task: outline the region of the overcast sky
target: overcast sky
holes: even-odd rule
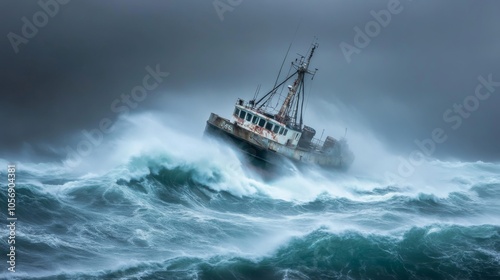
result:
[[[435,1],[431,0],[371,1],[260,1],[252,0],[188,1],[74,0],[64,4],[52,1],[40,0],[51,4],[46,11],[35,1],[0,1],[2,17],[0,48],[1,68],[0,91],[0,116],[4,123],[0,133],[0,158],[22,156],[43,159],[62,157],[52,148],[72,145],[81,135],[81,131],[97,128],[103,118],[116,119],[117,113],[110,108],[117,99],[115,108],[124,105],[120,95],[130,93],[149,73],[146,66],[168,73],[136,108],[129,108],[132,113],[147,111],[163,112],[183,119],[186,130],[196,136],[200,135],[211,110],[228,117],[237,97],[251,99],[258,84],[262,84],[262,92],[272,86],[289,44],[293,40],[289,61],[295,58],[297,53],[305,55],[314,37],[318,38],[319,47],[313,59],[313,67],[319,69],[311,88],[312,96],[307,110],[313,119],[315,108],[333,108],[321,115],[325,122],[338,122],[356,131],[368,130],[394,152],[407,153],[415,148],[414,139],[430,138],[435,128],[442,128],[448,137],[432,156],[445,159],[500,161],[500,86],[481,85],[479,98],[474,96],[480,76],[500,83],[500,1]],[[358,27],[365,35],[367,25],[369,42],[355,39]],[[384,26],[373,22],[375,13],[381,16]],[[453,105],[468,103],[460,114]]]

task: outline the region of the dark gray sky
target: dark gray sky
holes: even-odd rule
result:
[[[341,114],[324,115],[324,122],[339,121],[355,130],[365,129],[376,135],[385,145],[396,152],[407,153],[415,148],[414,139],[430,138],[432,130],[440,126],[447,134],[449,139],[438,147],[434,156],[445,159],[500,161],[500,86],[487,99],[478,101],[478,107],[466,119],[453,111],[453,106],[468,100],[472,106],[479,75],[487,78],[491,73],[493,81],[500,81],[500,1],[460,1],[402,0],[386,26],[347,61],[339,45],[344,42],[354,46],[355,26],[365,30],[365,25],[374,19],[370,11],[386,10],[390,1],[293,1],[219,0],[235,5],[220,18],[212,1],[103,1],[97,0],[81,1],[73,0],[66,4],[58,4],[58,9],[26,43],[19,44],[17,54],[8,38],[10,32],[23,36],[23,19],[43,21],[42,9],[36,1],[1,1],[0,6],[2,17],[0,48],[1,68],[0,91],[0,116],[4,122],[0,134],[0,158],[20,156],[42,159],[58,157],[55,147],[71,145],[81,137],[81,130],[95,129],[103,118],[116,119],[117,114],[110,109],[111,102],[141,83],[147,73],[144,67],[160,65],[160,69],[171,74],[132,112],[155,111],[183,120],[188,132],[199,135],[211,110],[227,116],[237,97],[251,98],[258,84],[262,84],[263,91],[272,85],[284,55],[300,23],[289,58],[294,59],[296,53],[305,54],[314,36],[318,37],[319,48],[313,60],[313,66],[320,69],[314,80],[309,110],[326,103],[340,109]],[[448,109],[452,110],[448,117],[454,119],[446,122],[442,116]],[[455,131],[458,117],[463,121]]]

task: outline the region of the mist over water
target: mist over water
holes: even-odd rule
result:
[[[120,118],[111,134],[74,168],[61,163],[17,163],[17,181],[18,215],[16,276],[20,279],[90,279],[95,278],[118,279],[408,279],[493,279],[500,276],[500,164],[477,162],[449,162],[428,158],[417,167],[412,175],[395,180],[385,177],[386,172],[398,173],[399,155],[392,155],[370,132],[353,129],[348,132],[349,143],[356,156],[355,164],[346,172],[329,172],[313,169],[292,172],[283,177],[267,180],[241,163],[239,153],[215,141],[204,139],[200,135],[188,135],[161,122],[156,114],[143,114]],[[0,199],[6,201],[6,192],[0,192]],[[0,211],[0,218],[6,220],[5,211]],[[1,277],[9,277],[13,275],[2,272]],[[8,162],[3,158],[0,162],[5,166]]]

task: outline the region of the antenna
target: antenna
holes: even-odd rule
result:
[[[261,85],[260,83],[257,87],[255,92],[254,95],[253,101],[255,101],[260,91]]]
[[[304,95],[304,78],[305,74],[314,74],[308,68],[315,50],[318,46],[318,43],[312,43],[309,54],[307,58],[301,57],[299,64],[292,64],[297,71],[296,72],[298,75],[292,86],[289,86],[289,90],[288,94],[275,118],[279,121],[284,122],[290,121],[293,126],[302,126],[303,100],[302,98],[302,104],[300,112],[299,114],[299,104],[301,96],[300,95]],[[289,107],[296,105],[295,111]],[[293,115],[294,116],[289,115],[290,109]],[[300,117],[300,120],[297,118]]]
[[[321,142],[321,140],[325,131],[325,130],[324,128],[320,137],[319,142]]]
[[[282,69],[285,63],[292,45],[296,38],[297,33],[301,24],[301,20],[298,24],[292,40],[289,45],[288,49],[285,56],[283,60],[274,85],[273,88],[276,88],[276,86],[278,82]]]

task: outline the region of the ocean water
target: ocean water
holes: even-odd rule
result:
[[[148,149],[135,149],[135,153],[121,153],[121,160],[99,165],[106,160],[95,157],[80,166],[81,174],[61,164],[17,163],[17,184],[16,273],[9,273],[5,260],[0,278],[15,279],[500,279],[500,164],[479,162],[470,163],[429,160],[424,169],[433,176],[433,180],[408,179],[401,182],[388,182],[382,174],[363,174],[354,169],[344,173],[327,173],[315,170],[291,173],[284,177],[264,180],[241,164],[236,153],[221,147],[206,149],[210,145],[196,139],[180,139],[177,143],[198,144],[185,149],[172,145],[148,145]],[[6,261],[7,238],[2,238],[3,255]],[[6,209],[1,209],[0,220],[7,221]],[[7,192],[1,191],[0,200],[6,202]],[[0,170],[0,178],[6,178],[6,167]],[[132,149],[134,141],[127,139],[128,147]],[[6,183],[0,182],[2,191],[7,189]],[[0,160],[1,166],[6,166],[8,161]],[[2,236],[8,235],[4,226]]]

